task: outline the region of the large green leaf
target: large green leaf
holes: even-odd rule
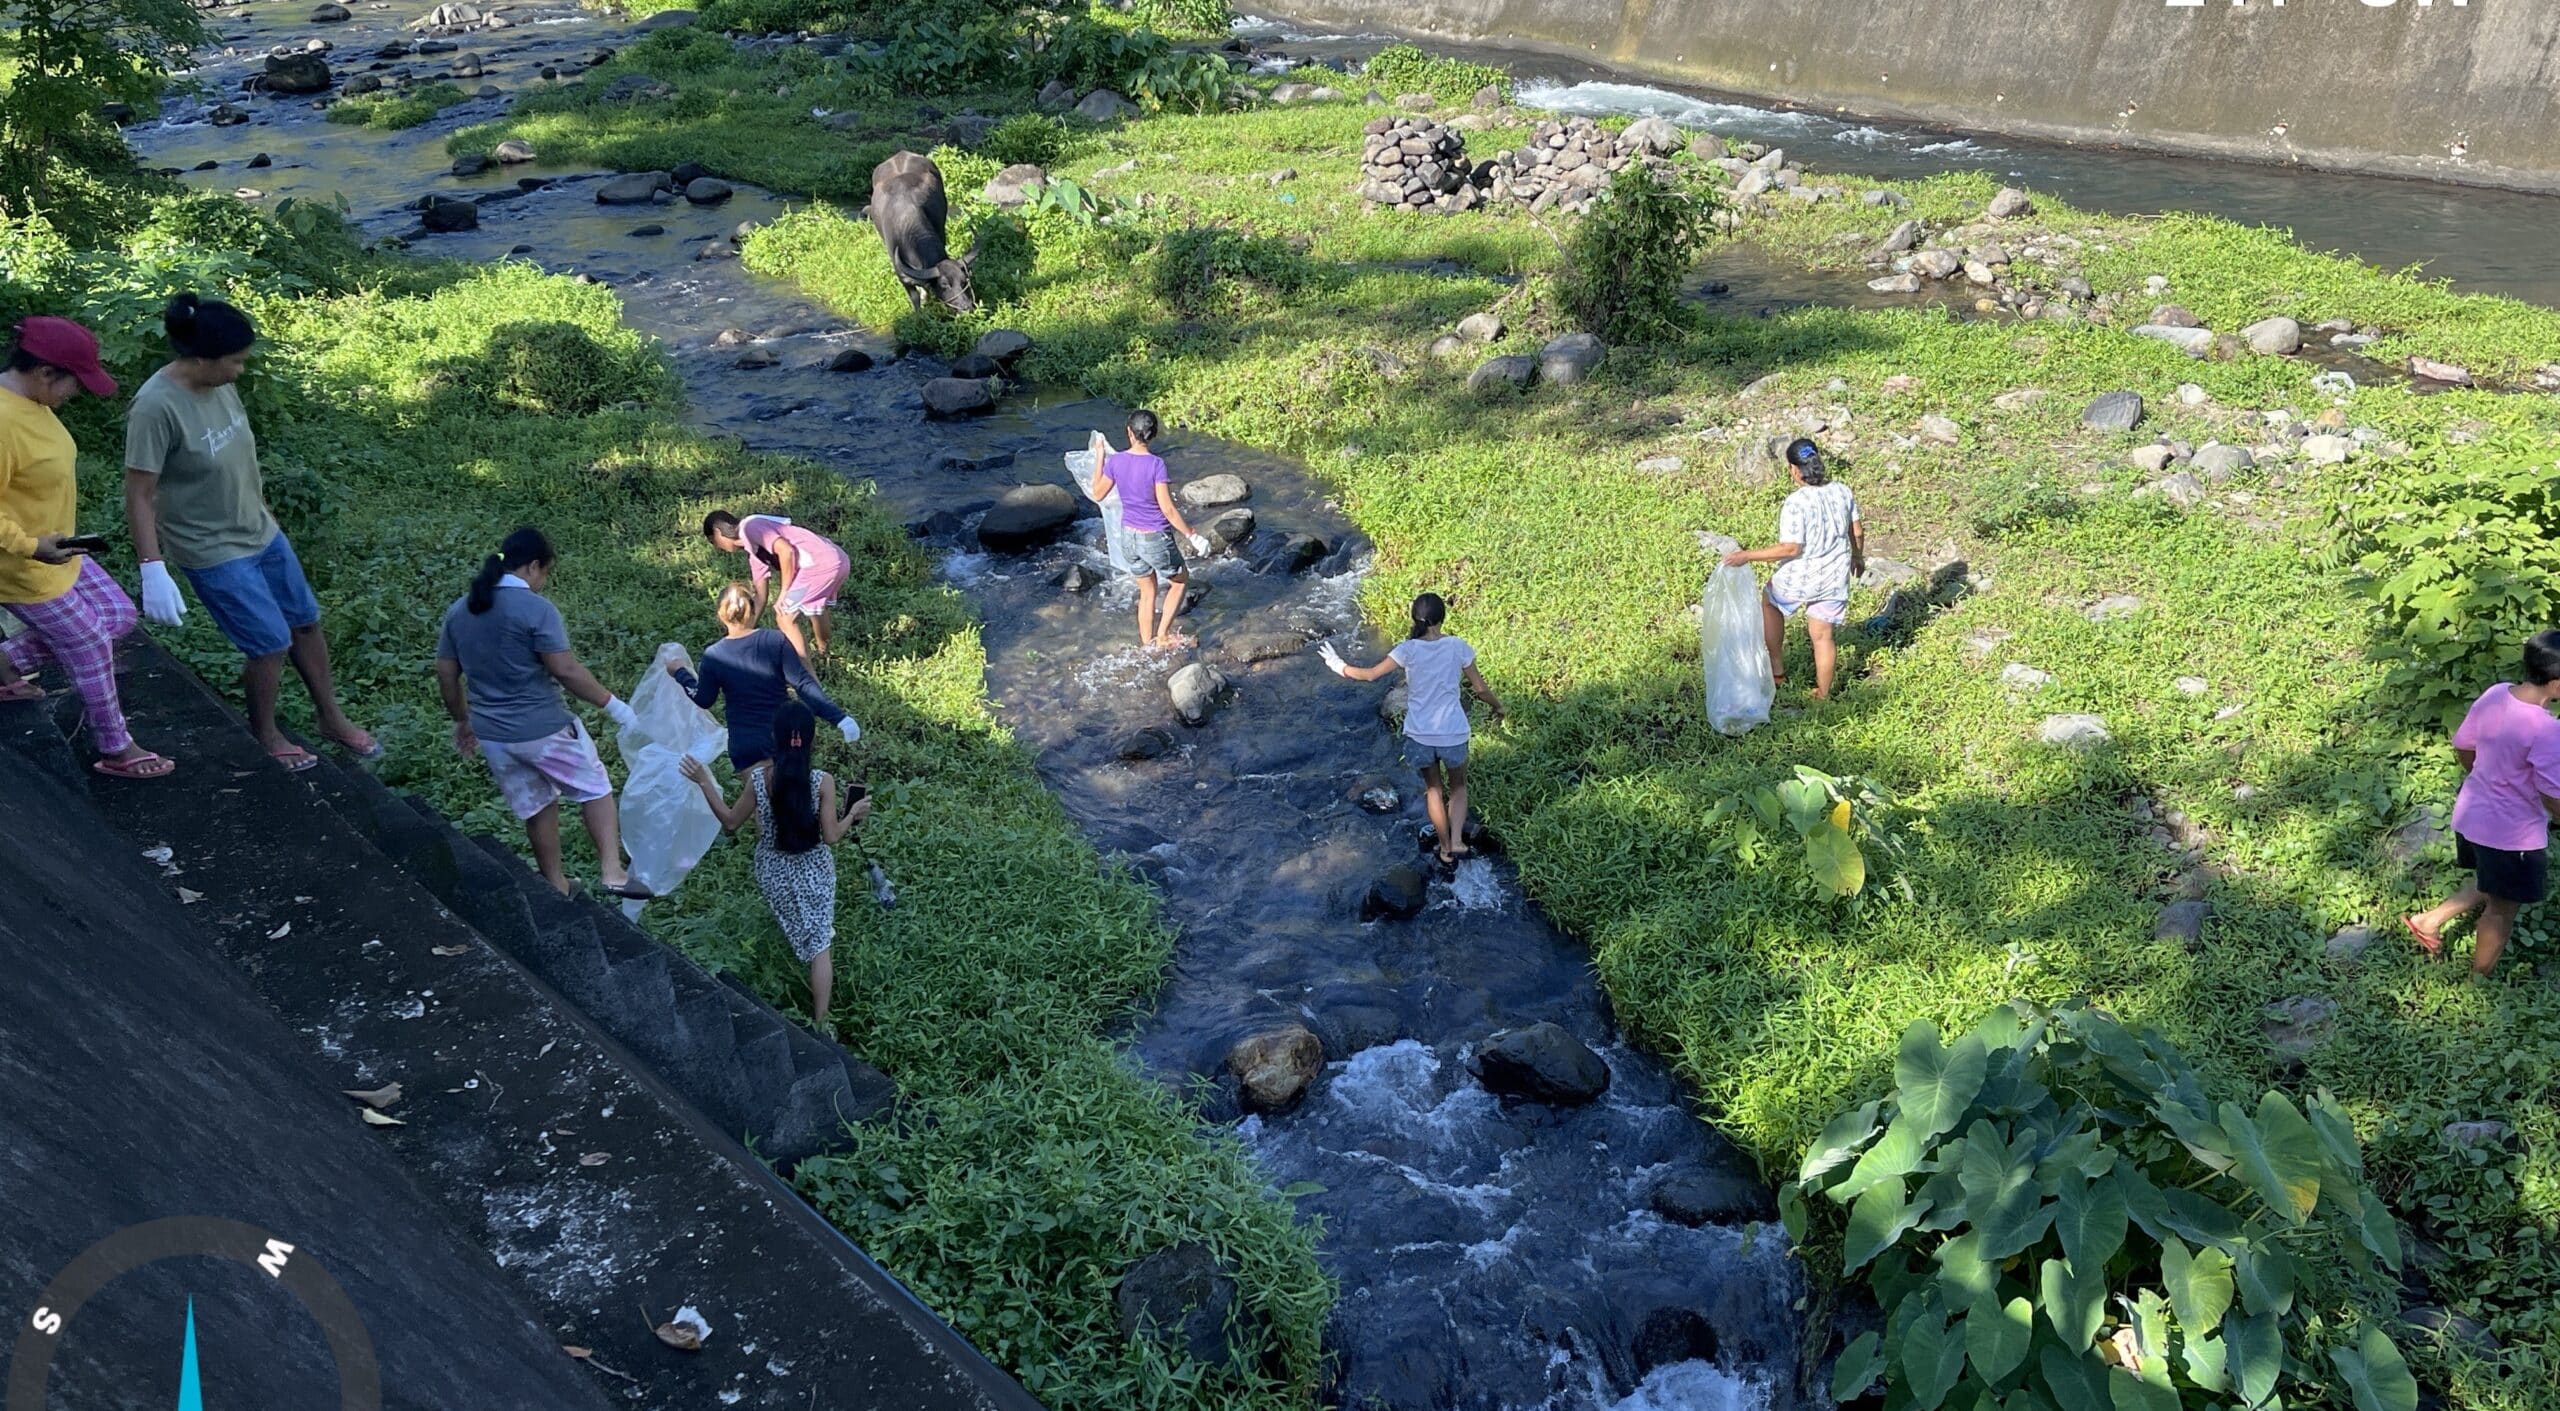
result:
[[[1862,889],[1866,878],[1864,858],[1855,840],[1848,831],[1825,819],[1816,825],[1805,837],[1806,860],[1811,876],[1827,896],[1852,897]]]
[[[2396,1346],[2378,1327],[2367,1325],[2356,1348],[2333,1347],[2330,1354],[2353,1397],[2357,1411],[2414,1411],[2419,1394],[2414,1380]]]
[[[1900,1116],[1896,1122],[1910,1121],[1925,1139],[1956,1128],[1981,1087],[1987,1068],[1987,1054],[1980,1040],[1968,1034],[1951,1047],[1942,1045],[1935,1026],[1923,1019],[1912,1024],[1901,1038],[1895,1069]]]
[[[1996,1385],[2025,1361],[2032,1339],[2032,1308],[2026,1297],[2014,1297],[2004,1305],[1993,1296],[1981,1296],[1974,1301],[1964,1319],[1964,1342],[1973,1368],[1986,1384]]]
[[[1921,1129],[1907,1113],[1897,1116],[1882,1135],[1858,1159],[1848,1176],[1825,1191],[1836,1202],[1847,1204],[1878,1183],[1889,1180],[1899,1184],[1899,1179],[1917,1169],[1926,1156],[1929,1137],[1936,1134]]]
[[[1904,1387],[1910,1393],[1913,1411],[1934,1411],[1961,1377],[1967,1353],[1963,1335],[1949,1326],[1942,1311],[1934,1309],[1914,1321],[1907,1330],[1901,1346],[1901,1362],[1906,1376]]]
[[[1859,1335],[1848,1344],[1836,1360],[1830,1388],[1834,1402],[1848,1402],[1861,1398],[1885,1369],[1886,1361],[1880,1349],[1881,1338],[1876,1331],[1870,1330]]]
[[[1978,1120],[1968,1129],[1959,1179],[1966,1198],[1966,1213],[1975,1225],[1981,1258],[1995,1263],[2022,1251],[2039,1239],[2053,1214],[2044,1205],[2029,1156],[2033,1145],[2032,1133],[2021,1137],[2015,1150],[2005,1144],[1988,1120]]]
[[[2263,1095],[2254,1118],[2233,1102],[2222,1103],[2219,1113],[2221,1126],[2230,1139],[2237,1173],[2279,1217],[2295,1225],[2307,1219],[2317,1204],[2325,1160],[2318,1138],[2307,1121],[2282,1094],[2272,1091]]]
[[[1878,1184],[1859,1197],[1852,1208],[1844,1241],[1843,1274],[1855,1271],[1900,1240],[1928,1210],[1928,1202],[1908,1203],[1899,1180]]]
[[[2361,1245],[2378,1257],[2395,1273],[2402,1267],[2403,1253],[2396,1222],[2378,1197],[2365,1198],[2357,1228]]]
[[[2116,1370],[2103,1373],[2114,1411],[2179,1411],[2181,1403],[2177,1390]]]
[[[2179,1326],[2190,1338],[2215,1334],[2234,1297],[2234,1260],[2221,1250],[2209,1247],[2192,1254],[2183,1242],[2173,1237],[2161,1244],[2161,1272],[2167,1295],[2175,1311]]]
[[[2097,1411],[2110,1403],[2107,1366],[2092,1356],[2047,1343],[2038,1352],[2038,1369],[2056,1404],[2068,1411]]]
[[[1834,1169],[1850,1162],[1877,1132],[1880,1101],[1869,1101],[1856,1108],[1837,1114],[1819,1133],[1809,1148],[1800,1167],[1798,1180],[1809,1187]]]
[[[2352,1181],[2361,1181],[2363,1174],[2362,1154],[2351,1120],[2329,1092],[2323,1089],[2312,1098],[2307,1115],[2326,1152],[2337,1169]]]
[[[2242,1305],[2252,1314],[2283,1315],[2291,1310],[2298,1273],[2293,1256],[2269,1243],[2250,1242],[2239,1249],[2234,1266],[2235,1281]]]
[[[2224,1343],[2217,1337],[2189,1337],[2182,1344],[2183,1359],[2189,1378],[2196,1386],[2217,1394],[2229,1391]]]
[[[2262,1406],[2273,1394],[2283,1366],[2282,1335],[2277,1314],[2263,1311],[2246,1317],[2227,1318],[2224,1327],[2227,1372],[2234,1388],[2250,1407]]]
[[[1791,1241],[1800,1244],[1805,1240],[1810,1226],[1810,1220],[1801,1184],[1796,1182],[1787,1182],[1780,1187],[1776,1201],[1782,1223]]]
[[[2116,1172],[2096,1180],[2065,1179],[2055,1213],[2055,1227],[2066,1254],[2076,1267],[2101,1268],[2123,1246],[2128,1216],[2124,1191]]]
[[[1995,1292],[1998,1281],[1998,1269],[1980,1257],[1978,1234],[1970,1232],[1943,1242],[1931,1256],[1940,1269],[1940,1282],[1951,1305],[1968,1305],[1978,1298]]]
[[[2161,1193],[2165,1227],[2197,1244],[2231,1248],[2243,1239],[2245,1229],[2240,1217],[2228,1208],[2199,1193],[2179,1188],[2173,1188]]]
[[[2040,1307],[2062,1341],[2064,1350],[2076,1354],[2086,1350],[2093,1340],[2103,1319],[2107,1289],[2102,1266],[2093,1266],[2083,1274],[2065,1260],[2047,1259],[2041,1264]]]

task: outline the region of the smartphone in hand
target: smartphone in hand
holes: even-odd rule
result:
[[[59,547],[64,551],[92,555],[105,552],[111,545],[107,536],[100,534],[67,536],[59,541]]]

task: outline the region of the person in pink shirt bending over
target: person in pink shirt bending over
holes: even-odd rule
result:
[[[2452,739],[2465,775],[2452,813],[2459,865],[2474,872],[2473,882],[2425,913],[2404,917],[2403,922],[2429,957],[2441,954],[2443,926],[2478,907],[2472,968],[2475,977],[2491,972],[2511,936],[2520,905],[2542,901],[2546,894],[2546,850],[2550,819],[2560,816],[2560,722],[2551,712],[2560,695],[2560,631],[2545,631],[2529,639],[2523,651],[2523,682],[2494,684],[2476,699]]]
[[[776,626],[805,661],[828,654],[828,609],[849,572],[850,559],[841,546],[778,515],[751,514],[743,518],[728,510],[716,510],[705,516],[701,532],[720,552],[746,552],[749,558],[757,618],[763,614],[775,575],[780,579],[779,596],[773,599]]]

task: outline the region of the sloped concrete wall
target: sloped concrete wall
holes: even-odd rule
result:
[[[2415,1],[2301,0],[2171,6],[2164,0],[1293,0],[1281,8],[1294,19],[1554,52],[1760,100],[2001,133],[2543,190],[2560,190],[2560,5],[2524,0]]]

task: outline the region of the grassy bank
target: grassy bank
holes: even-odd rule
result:
[[[847,1044],[891,1073],[913,1107],[897,1126],[863,1130],[850,1153],[802,1167],[803,1187],[832,1218],[953,1325],[1052,1407],[1303,1406],[1331,1291],[1312,1259],[1312,1232],[1295,1224],[1230,1138],[1201,1132],[1188,1106],[1132,1069],[1103,1037],[1156,988],[1171,948],[1144,884],[1101,864],[987,710],[976,624],[859,484],[686,430],[658,353],[624,328],[612,293],[518,265],[433,265],[368,257],[327,227],[301,240],[221,197],[162,203],[152,228],[67,241],[27,224],[0,227],[0,312],[74,311],[100,327],[119,376],[137,379],[157,363],[156,308],[177,287],[225,288],[251,308],[268,336],[245,389],[275,500],[323,601],[346,705],[390,747],[381,774],[496,837],[521,838],[477,763],[454,756],[428,671],[440,612],[510,526],[540,524],[562,550],[553,593],[598,678],[628,694],[661,641],[706,642],[712,590],[738,566],[717,560],[693,529],[714,505],[768,506],[830,533],[854,552],[828,685],[867,727],[860,750],[835,749],[827,764],[868,780],[881,804],[863,843],[899,881],[900,906],[882,914],[852,872],[841,898],[836,1013]],[[1117,1332],[1111,1292],[1121,1270],[1153,1249],[1203,1240],[1238,1274],[1252,1321],[1242,1343],[1256,1364],[1239,1376],[1188,1364]],[[746,843],[726,843],[646,923],[705,963],[739,972],[784,1006],[806,1005],[798,973],[751,881]],[[112,529],[120,434],[110,407],[80,413],[86,528]],[[236,657],[200,612],[169,639],[210,680],[236,675]]]
[[[2560,1405],[2554,1295],[2560,1293],[2560,992],[2535,977],[2555,945],[2538,914],[2496,978],[2475,986],[2406,952],[2390,918],[2450,875],[2441,841],[2404,864],[2384,840],[2422,808],[2449,805],[2455,772],[2438,726],[2388,674],[2400,631],[2366,596],[2338,516],[2389,508],[2408,479],[2560,451],[2560,408],[2549,398],[2362,388],[2335,410],[2406,453],[2259,467],[2183,511],[2152,494],[2125,454],[2155,437],[2262,444],[2270,410],[2307,420],[2332,407],[2297,361],[2199,362],[2115,328],[1818,309],[1697,324],[1659,347],[1619,349],[1587,385],[1478,397],[1463,386],[1474,360],[1564,331],[1550,288],[1562,231],[1510,211],[1442,217],[1364,213],[1352,193],[1367,107],[1344,103],[1072,128],[1051,167],[1117,207],[1107,225],[1042,211],[980,276],[992,306],[967,319],[910,316],[869,228],[825,204],[757,234],[746,257],[848,313],[945,350],[994,325],[1031,333],[1033,377],[1155,407],[1175,424],[1301,455],[1380,546],[1368,601],[1383,623],[1419,588],[1441,591],[1515,715],[1484,741],[1477,796],[1539,901],[1590,942],[1623,1021],[1680,1062],[1720,1122],[1781,1169],[1834,1110],[1890,1086],[1895,1036],[1917,1017],[1960,1027],[1998,997],[2085,995],[2183,1045],[2224,1097],[2271,1083],[2333,1090],[2355,1116],[2378,1185],[2425,1248],[2434,1301],[2488,1325],[2507,1351],[2483,1364],[2410,1343],[2429,1383],[2461,1407]],[[1767,542],[1780,495],[1734,473],[1741,441],[1818,422],[1861,499],[1879,555],[1971,565],[1975,592],[1906,635],[1852,653],[1844,700],[1819,707],[1791,688],[1772,727],[1730,740],[1704,728],[1692,606],[1707,570],[1697,530]],[[2383,356],[2421,354],[2513,379],[2560,349],[2560,313],[2405,280],[2206,217],[2127,221],[2040,202],[2003,240],[2076,243],[2080,272],[2130,314],[2173,299],[2225,330],[2274,313],[2380,324]],[[1710,810],[1801,765],[1876,782],[1910,806],[1908,899],[1848,910],[1806,900],[1783,869],[1737,855]],[[1909,213],[1942,228],[1979,218],[1993,184],[1957,174],[1891,186],[1911,210],[1781,201],[1741,230],[1781,262],[1823,269]],[[703,150],[647,146],[652,162],[729,153],[726,175],[847,200],[859,191],[794,179],[854,139],[810,130],[756,150],[688,76],[711,61],[699,40],[654,39],[622,59],[685,88]],[[514,128],[590,159],[614,160],[650,119],[571,95]],[[2261,1006],[2306,995],[2337,1006],[2331,1033],[2296,1067],[2270,1048]],[[794,68],[721,56],[721,82],[805,115]],[[958,224],[997,226],[975,195],[995,163],[943,148]],[[2091,431],[2077,417],[2093,395],[2137,389],[2151,410],[2136,435]],[[1445,363],[1428,349],[1461,315],[1495,307],[1512,331]],[[2060,711],[2100,714],[2112,740],[2084,754],[2039,743],[2039,721]],[[2195,890],[2213,909],[2200,941],[2154,935],[2165,904]],[[2508,1123],[2513,1141],[2464,1151],[2441,1129],[2471,1119]],[[2503,646],[2461,660],[2464,698],[2503,667]],[[2331,954],[2332,933],[2359,924],[2380,932],[2360,960]],[[2013,661],[2051,674],[2038,691],[2003,685]],[[1519,140],[1516,128],[1469,134],[1478,157]],[[2170,840],[2155,820],[2174,810],[2196,831]],[[1954,444],[1923,434],[1922,417],[1952,420]],[[1214,452],[1195,443],[1178,468],[1202,474]]]

